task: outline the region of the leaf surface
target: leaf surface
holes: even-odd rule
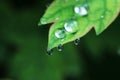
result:
[[[51,23],[53,23],[53,24],[50,29],[49,32],[48,48],[49,50],[53,48],[58,46],[60,44],[64,44],[75,40],[76,39],[83,37],[86,34],[93,28],[95,29],[97,35],[98,35],[106,29],[115,19],[117,17],[120,10],[120,0],[55,0],[48,8],[43,16],[40,21],[39,24],[40,25]],[[66,29],[65,25],[66,23],[67,27]],[[56,35],[57,33],[57,37]]]

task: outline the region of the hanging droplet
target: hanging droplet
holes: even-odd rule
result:
[[[77,21],[73,20],[70,20],[66,21],[66,23],[64,25],[65,30],[68,32],[72,33],[77,32],[78,28]]]
[[[47,54],[49,55],[53,55],[53,50],[51,49],[52,50],[47,50]]]
[[[58,47],[58,51],[62,51],[63,49],[63,45],[61,43]]]
[[[79,45],[80,41],[80,38],[79,38],[74,41],[75,45]]]
[[[80,6],[82,5],[78,5],[74,7],[74,12],[79,15],[82,16],[86,16],[88,13],[86,6],[87,7],[86,5]]]
[[[58,38],[64,38],[66,34],[65,31],[66,30],[60,29],[59,29],[55,31],[55,36]]]

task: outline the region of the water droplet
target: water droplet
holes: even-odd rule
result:
[[[86,16],[88,13],[86,6],[84,5],[82,6],[78,5],[74,7],[74,9],[75,13],[81,16]]]
[[[62,51],[63,49],[63,45],[61,43],[58,47],[58,51]]]
[[[74,41],[75,45],[79,45],[80,41],[80,38],[79,38]]]
[[[73,33],[77,31],[78,29],[77,21],[73,20],[70,20],[66,21],[66,23],[64,25],[65,30],[68,32]]]
[[[101,18],[104,18],[103,14],[102,16],[101,14]]]
[[[47,54],[49,55],[53,55],[53,50],[51,49],[52,50],[47,50]]]
[[[66,30],[60,29],[59,29],[55,31],[55,36],[58,38],[64,38],[66,34],[65,31]]]

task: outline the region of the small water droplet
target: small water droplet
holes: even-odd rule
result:
[[[80,41],[80,38],[79,38],[74,41],[75,45],[79,45]]]
[[[59,29],[55,31],[55,36],[58,38],[64,38],[66,34],[65,31],[66,30],[60,29]]]
[[[101,14],[101,18],[104,18],[103,14],[102,16]]]
[[[53,50],[51,49],[52,50],[47,50],[47,54],[49,55],[53,55]]]
[[[87,5],[83,5],[83,6],[78,5],[74,7],[74,9],[75,13],[81,16],[86,16],[88,14],[87,7],[86,9]]]
[[[61,43],[58,47],[58,51],[62,51],[63,49],[63,45]]]
[[[68,32],[72,33],[77,32],[78,28],[77,21],[73,20],[70,20],[66,21],[66,23],[64,25],[65,30]]]

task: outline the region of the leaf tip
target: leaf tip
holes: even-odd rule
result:
[[[38,24],[38,26],[41,26],[42,25],[40,21]]]
[[[96,32],[96,34],[97,36],[101,34],[103,32]]]
[[[40,19],[40,23],[39,21],[38,26],[45,25],[43,24],[47,24],[47,19],[43,17]]]

